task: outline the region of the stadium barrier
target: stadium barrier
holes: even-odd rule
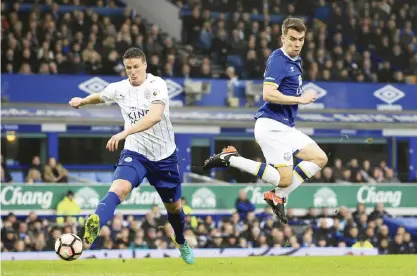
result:
[[[356,255],[378,255],[377,249],[373,248],[345,248],[327,247],[321,248],[309,247],[307,248],[294,249],[292,248],[255,248],[233,249],[228,248],[222,249],[193,249],[194,253],[197,258],[204,257],[204,258],[217,257],[245,257],[268,256],[333,256]],[[138,249],[134,250],[85,250],[79,259],[121,259],[144,258],[179,258],[181,253],[176,249]],[[60,260],[55,252],[4,252],[2,255],[2,261],[7,260]]]
[[[340,206],[345,206],[354,210],[359,202],[365,204],[370,210],[374,208],[376,203],[384,203],[385,209],[393,215],[417,215],[417,202],[415,197],[417,193],[417,184],[388,184],[367,185],[353,184],[349,185],[341,184],[306,184],[301,186],[292,194],[287,203],[287,208],[292,208],[295,215],[303,215],[306,209],[313,207],[320,208],[325,207],[336,212]],[[108,191],[110,185],[44,184],[25,185],[9,184],[1,185],[1,210],[3,216],[12,211],[17,215],[26,215],[31,211],[35,211],[40,215],[54,215],[57,204],[65,197],[68,190],[73,191],[75,199],[85,214],[93,212],[99,201]],[[200,184],[185,184],[183,188],[183,195],[192,209],[194,214],[211,214],[230,213],[235,211],[235,203],[239,190],[243,189],[247,191],[247,195],[258,211],[262,211],[265,206],[263,198],[263,193],[271,188],[269,185],[241,184],[206,185]],[[117,208],[125,214],[146,214],[154,204],[162,206],[162,202],[156,190],[147,183],[133,190],[127,199]]]

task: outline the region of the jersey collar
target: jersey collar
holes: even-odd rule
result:
[[[295,58],[290,57],[284,50],[282,46],[280,49],[284,55],[290,59],[290,60],[294,61],[298,61],[299,60],[299,56],[298,56]]]

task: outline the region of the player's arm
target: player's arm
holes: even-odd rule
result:
[[[106,101],[102,100],[102,99],[99,93],[94,93],[82,99],[81,104],[81,106],[85,105],[94,104],[104,103]]]
[[[310,93],[303,94],[301,97],[291,96],[285,95],[279,91],[279,86],[286,75],[286,71],[285,67],[286,65],[284,60],[278,56],[271,55],[268,59],[264,75],[263,92],[263,100],[270,103],[276,104],[289,105],[302,104],[306,104],[310,103],[315,100]]]
[[[114,85],[110,84],[101,92],[92,94],[84,98],[76,97],[72,98],[70,102],[69,103],[72,107],[77,109],[82,106],[87,105],[98,104],[108,102],[114,102],[116,93],[115,92]]]
[[[264,101],[271,103],[287,105],[302,104],[308,104],[315,101],[316,97],[316,93],[313,91],[307,91],[303,93],[301,97],[289,96],[285,95],[278,90],[278,87],[270,84],[265,84],[264,82],[263,89],[263,97]]]
[[[136,133],[144,131],[152,127],[160,122],[162,118],[164,111],[165,107],[165,103],[161,101],[154,101],[154,102],[150,104],[150,106],[148,114],[141,120],[137,123],[132,125],[128,128],[125,130],[126,134],[126,136]]]
[[[270,103],[287,105],[302,104],[303,104],[302,99],[302,97],[289,96],[285,95],[279,91],[277,86],[272,84],[264,83],[263,88],[263,100]]]

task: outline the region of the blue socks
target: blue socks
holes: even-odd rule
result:
[[[168,220],[172,227],[173,227],[176,239],[176,242],[181,245],[185,243],[184,233],[185,223],[185,214],[182,208],[181,209],[180,213],[177,214],[168,212]]]
[[[117,194],[113,192],[108,192],[106,196],[102,199],[98,205],[95,214],[99,215],[100,221],[100,227],[101,227],[106,224],[108,220],[109,220],[114,216],[115,210],[117,207],[121,202]]]
[[[121,202],[117,194],[113,192],[108,192],[106,196],[102,199],[97,207],[95,214],[99,215],[100,221],[100,227],[106,224],[114,215],[115,211],[117,207]],[[178,214],[168,212],[168,221],[172,226],[174,230],[177,244],[184,244],[185,242],[184,234],[185,222],[185,214],[182,208]]]

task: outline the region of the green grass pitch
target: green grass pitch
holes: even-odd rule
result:
[[[119,259],[109,260],[80,260],[71,262],[59,261],[1,261],[2,276],[33,276],[37,275],[48,276],[152,276],[173,276],[177,275],[186,276],[218,276],[241,275],[259,276],[278,275],[287,276],[295,275],[306,276],[352,276],[417,276],[417,255],[395,256],[353,256],[331,257],[293,257],[289,256],[279,257],[219,258],[198,258],[195,265],[187,265],[180,259],[130,259],[123,261]]]

